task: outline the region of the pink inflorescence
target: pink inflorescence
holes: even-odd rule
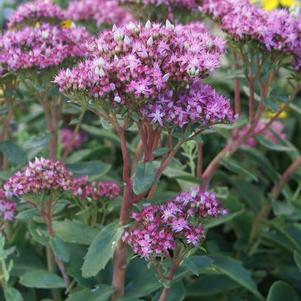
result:
[[[88,180],[88,177],[80,177],[82,178],[77,178],[73,180],[72,187],[72,192],[74,196],[78,197],[83,200],[90,198],[95,201],[101,200],[101,199],[105,198],[111,200],[115,199],[120,193],[120,189],[118,185],[114,182],[98,182],[92,181],[92,182]]]
[[[203,122],[204,114],[202,110],[207,106],[206,101],[210,102],[207,109],[226,105],[224,110],[228,110],[223,121],[232,121],[232,114],[226,99],[219,96],[209,87],[197,82],[202,78],[206,77],[219,66],[221,57],[224,52],[224,41],[209,34],[201,23],[186,25],[173,25],[167,21],[165,25],[148,22],[143,26],[137,23],[130,23],[122,28],[114,26],[113,30],[101,32],[98,39],[93,46],[94,57],[83,62],[72,69],[68,69],[60,72],[55,81],[60,87],[61,91],[73,93],[83,91],[96,98],[112,101],[115,108],[119,105],[133,109],[134,107],[155,123],[161,124],[162,115],[168,112],[160,111],[161,106],[166,106],[165,101],[167,101],[169,106],[175,106],[171,121],[180,126],[186,123],[189,118],[195,121]],[[182,103],[191,99],[191,106],[188,107]],[[215,122],[216,114],[212,119],[205,122]],[[205,89],[202,91],[197,91],[196,87]]]
[[[298,45],[298,31],[296,22],[296,18],[289,14],[287,10],[281,9],[270,12],[264,11],[264,10],[253,5],[247,0],[235,1],[237,0],[205,0],[201,6],[201,11],[208,14],[220,23],[221,28],[236,40],[240,40],[251,39],[260,42],[269,51],[275,50],[290,53],[294,51]]]
[[[19,197],[23,195],[34,193],[38,193],[56,191],[62,191],[71,190],[72,184],[72,174],[67,170],[65,166],[62,162],[48,159],[40,158],[36,158],[34,161],[30,162],[23,170],[19,171],[9,178],[7,182],[3,186],[6,196],[10,197],[14,196]]]
[[[135,253],[146,259],[159,256],[169,256],[171,250],[175,250],[178,243],[182,243],[188,246],[194,247],[200,244],[205,239],[204,224],[205,219],[210,218],[215,218],[227,214],[227,210],[222,207],[214,193],[201,191],[194,188],[191,192],[183,192],[174,198],[162,205],[148,205],[138,212],[133,212],[132,216],[134,223],[124,235],[124,240],[128,242]]]
[[[12,221],[14,218],[15,217],[16,205],[14,202],[7,200],[7,199],[3,190],[0,187],[0,217],[5,221]]]
[[[95,21],[97,26],[105,24],[114,25],[124,25],[134,20],[131,14],[123,8],[119,6],[117,1],[113,0],[82,0],[78,1],[76,0],[71,1],[67,10],[65,14],[67,18],[77,21]]]
[[[254,134],[252,137],[248,138],[246,142],[245,143],[246,146],[251,147],[256,147],[256,136],[259,135],[263,137],[274,144],[278,144],[283,140],[287,140],[287,137],[284,131],[284,127],[282,123],[278,120],[274,120],[268,128],[264,128],[266,127],[266,122],[264,121],[260,121],[254,130]],[[239,136],[243,136],[249,131],[249,127],[247,126],[240,130],[237,134]]]
[[[60,135],[61,141],[63,145],[64,150],[69,150],[71,151],[75,149],[79,149],[82,145],[87,139],[87,137],[85,133],[83,132],[79,132],[74,134],[73,130],[69,128],[63,128],[62,130],[61,128]]]
[[[192,10],[196,10],[198,6],[198,1],[194,0],[122,0],[119,2],[123,3],[128,4],[126,3],[135,4],[142,4],[147,6],[151,5],[154,6],[158,6],[177,7]]]
[[[53,66],[60,65],[65,59],[85,56],[88,50],[88,46],[85,42],[91,38],[85,29],[81,28],[62,28],[58,26],[47,24],[43,24],[39,27],[25,27],[17,31],[7,31],[0,39],[0,65],[4,69],[11,71],[15,71],[20,69],[37,68],[41,69]]]
[[[157,100],[143,107],[141,113],[154,124],[173,124],[182,127],[188,124],[200,123],[200,119],[204,125],[220,123],[226,120],[231,121],[234,119],[229,100],[222,96],[216,93],[214,89],[208,85],[206,85],[198,81],[198,82],[192,84],[190,88],[186,91],[184,91],[178,95],[176,100],[173,99],[172,90],[165,95],[160,95]]]
[[[60,8],[60,7],[55,4],[50,0],[38,0],[31,2],[20,5],[16,11],[11,15],[8,25],[9,28],[12,28],[16,26],[24,23],[25,24],[28,22],[33,23],[31,22],[46,21],[61,21],[65,18],[64,13]]]

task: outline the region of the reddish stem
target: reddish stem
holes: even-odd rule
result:
[[[179,262],[175,261],[172,266],[166,279],[170,284],[172,284],[171,283],[173,279],[177,269],[179,266]],[[170,287],[164,287],[161,294],[159,300],[157,301],[166,301],[169,295],[170,291]]]
[[[254,86],[254,79],[251,75],[251,77],[249,77],[249,94],[250,92],[249,99],[249,122],[252,123],[254,119],[255,115],[255,100],[254,93],[255,95]]]
[[[132,206],[133,191],[132,184],[131,175],[130,158],[126,142],[125,133],[124,129],[118,126],[117,131],[120,141],[121,148],[123,160],[123,170],[124,192],[123,200],[121,204],[119,223],[122,226],[128,222],[131,208]],[[122,238],[118,241],[114,255],[113,264],[113,270],[112,285],[115,289],[115,292],[112,298],[113,301],[117,300],[124,295],[125,272],[127,261],[127,247]]]

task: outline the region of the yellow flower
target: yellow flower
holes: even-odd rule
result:
[[[273,117],[277,114],[274,112],[268,111],[264,113],[264,117],[268,119],[274,118]],[[286,119],[288,118],[288,114],[287,111],[282,111],[284,112],[281,112],[279,116],[276,118],[281,119]]]
[[[280,6],[289,8],[290,7],[298,5],[298,4],[297,0],[262,0],[262,6],[265,10],[270,11],[275,9],[279,7]]]
[[[61,27],[65,29],[69,29],[71,28],[73,24],[72,20],[69,19],[67,20],[62,21],[60,25],[61,25]]]
[[[35,28],[39,28],[40,26],[40,22],[38,20],[35,24]]]

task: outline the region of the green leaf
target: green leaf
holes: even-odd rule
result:
[[[295,251],[294,252],[294,260],[296,264],[300,271],[301,271],[301,255]]]
[[[34,217],[38,215],[38,210],[35,208],[32,208],[25,210],[18,213],[16,217],[17,220],[30,220]]]
[[[77,177],[84,176],[94,177],[96,176],[98,177],[103,175],[107,173],[110,169],[110,165],[107,164],[101,161],[91,161],[87,162],[83,162],[71,164],[67,164],[68,169]]]
[[[240,261],[233,259],[229,257],[219,256],[213,256],[214,264],[214,265],[217,269],[219,271],[238,283],[245,288],[251,292],[256,296],[261,299],[262,299],[262,297],[258,291],[256,285],[254,281],[251,277],[251,273],[243,267],[242,263]]]
[[[29,160],[33,159],[34,157],[42,151],[46,149],[47,149],[50,138],[50,134],[47,134],[45,135],[25,141],[24,146],[23,146],[26,151],[28,154]]]
[[[210,257],[206,256],[190,256],[183,261],[182,266],[184,267],[193,273],[194,275],[199,276],[201,272],[202,272],[207,269],[210,268],[213,261]]]
[[[117,243],[121,236],[123,231],[116,223],[111,223],[103,228],[100,232],[95,238],[91,244],[85,257],[84,263],[82,267],[82,273],[83,277],[87,278],[91,277],[96,276],[98,272],[104,268],[108,262],[112,257],[114,253]]]
[[[4,289],[4,293],[5,299],[7,301],[23,301],[23,298],[19,291],[12,287],[8,287]]]
[[[74,163],[79,162],[88,157],[92,152],[92,150],[90,149],[82,149],[84,150],[80,150],[73,152],[72,153],[66,160],[67,165],[68,164],[70,164]]]
[[[268,149],[275,151],[282,152],[290,152],[294,151],[294,148],[281,144],[276,144],[272,142],[261,136],[257,136],[256,140],[263,146],[267,148]]]
[[[50,273],[46,271],[31,271],[33,272],[28,272],[24,274],[20,277],[20,284],[27,287],[38,288],[43,288],[47,289],[52,288],[64,288],[65,286],[64,280],[56,274]]]
[[[119,146],[119,140],[118,136],[110,131],[89,125],[83,124],[81,127],[84,131],[88,133],[97,137],[101,137],[104,138],[109,139]]]
[[[205,274],[207,275],[202,275],[193,281],[192,281],[186,286],[187,296],[192,297],[208,296],[210,295],[221,294],[225,295],[227,292],[236,288],[240,286],[239,285],[231,279],[224,275],[218,274]]]
[[[22,165],[26,164],[27,160],[27,156],[24,150],[18,146],[18,145],[11,141],[7,141],[0,143],[0,151],[8,160],[10,162],[15,165]]]
[[[147,190],[147,189],[151,187],[155,178],[156,169],[155,165],[152,162],[142,163],[140,161],[137,167],[137,171],[136,174],[134,178],[133,185],[134,192],[137,194],[140,194]]]
[[[244,168],[243,168],[241,163],[235,162],[237,161],[229,157],[225,159],[222,159],[221,161],[221,165],[223,166],[234,173],[244,176],[249,177],[255,181],[259,181],[258,180],[257,176],[250,172]]]
[[[107,301],[112,294],[113,294],[114,290],[111,286],[104,285],[100,285],[100,286],[93,290],[85,289],[78,292],[73,293],[65,300],[68,301]]]
[[[291,285],[283,281],[276,281],[278,282],[274,282],[270,289],[268,294],[267,301],[281,301],[286,300],[293,301],[297,301],[299,300],[298,295]]]
[[[70,255],[67,248],[66,248],[64,243],[60,238],[56,237],[55,238],[51,238],[49,244],[50,242],[50,246],[54,254],[64,262],[69,262],[70,256]]]
[[[235,218],[236,217],[243,213],[243,210],[242,210],[232,213],[216,218],[210,219],[207,223],[206,221],[205,228],[208,229],[213,228],[225,223],[229,222]]]
[[[154,272],[154,270],[148,267],[146,261],[139,258],[135,258],[134,260],[129,263],[127,270],[127,277],[128,281],[125,288],[125,297],[130,298],[138,298],[146,296],[159,289],[161,286]]]
[[[66,220],[62,221],[54,221],[53,224],[53,228],[56,235],[58,237],[64,241],[68,243],[72,243],[86,245],[90,245],[93,240],[99,232],[100,231],[96,229],[84,224],[79,221],[73,220]]]

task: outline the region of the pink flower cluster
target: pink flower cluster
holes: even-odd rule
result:
[[[5,221],[12,221],[14,218],[16,209],[16,205],[15,203],[8,200],[7,199],[3,190],[0,187],[0,217]]]
[[[170,252],[176,249],[177,244],[181,243],[193,247],[199,245],[205,238],[203,226],[206,218],[215,218],[227,214],[227,210],[221,206],[215,194],[211,192],[205,192],[198,189],[194,189],[190,192],[183,192],[171,200],[162,205],[148,205],[139,212],[133,212],[132,216],[134,223],[124,235],[124,240],[128,242],[135,253],[146,259],[159,256],[169,256]]]
[[[208,14],[219,22],[222,29],[230,35],[236,40],[252,39],[261,43],[269,51],[273,50],[292,53],[300,46],[300,30],[298,30],[297,25],[296,18],[289,14],[288,10],[277,10],[270,12],[264,11],[264,10],[253,5],[247,0],[235,1],[237,0],[204,0],[201,7],[201,11]]]
[[[129,3],[136,4],[142,4],[147,6],[151,5],[154,6],[158,6],[177,7],[192,10],[197,9],[198,5],[198,1],[196,0],[121,0],[121,3],[125,3],[125,4]]]
[[[219,96],[207,86],[195,83],[198,79],[206,77],[219,66],[221,56],[224,52],[224,41],[209,34],[201,23],[186,25],[173,25],[167,21],[165,26],[147,21],[146,26],[136,23],[130,23],[122,28],[114,26],[113,30],[101,32],[98,39],[94,45],[94,57],[83,62],[72,69],[61,71],[55,79],[61,90],[68,93],[85,92],[94,97],[112,101],[114,108],[120,105],[142,112],[150,119],[162,125],[161,119],[166,112],[160,110],[165,105],[164,101],[168,102],[169,107],[173,106],[174,114],[178,117],[171,117],[172,121],[184,125],[189,118],[196,120],[198,116],[188,117],[189,113],[198,114],[199,119],[203,118],[203,110],[206,105],[200,106],[202,102],[210,101],[210,106],[220,107],[225,105],[225,111],[229,109],[228,101]],[[192,109],[187,107],[187,100],[191,100]],[[196,87],[205,89],[204,93],[196,91]],[[227,117],[231,115],[230,111],[225,114]],[[190,86],[194,87],[190,94]],[[210,122],[215,122],[215,116]]]
[[[180,127],[190,124],[200,123],[202,124],[197,124],[203,126],[211,124],[221,123],[225,121],[232,122],[234,119],[229,100],[218,94],[209,86],[198,81],[193,83],[187,91],[182,91],[178,96],[176,100],[173,100],[172,89],[167,95],[160,95],[156,101],[145,106],[141,111],[142,114],[154,124],[176,125]]]
[[[123,8],[119,6],[117,1],[113,0],[73,0],[69,5],[65,14],[67,18],[77,21],[95,21],[97,26],[105,24],[109,24],[111,25],[115,24],[119,26],[124,25],[134,20],[130,13]]]
[[[64,150],[70,150],[79,149],[82,145],[87,139],[87,137],[85,133],[83,132],[77,132],[74,137],[73,130],[69,128],[62,128],[60,132],[60,135],[61,141],[63,145]]]
[[[41,158],[37,158],[28,164],[24,169],[16,173],[5,182],[3,188],[7,197],[11,197],[14,196],[19,197],[23,195],[34,193],[49,192],[53,190],[62,191],[71,190],[72,184],[72,174],[66,169],[65,165],[61,162],[48,159]]]
[[[30,23],[42,21],[61,21],[65,18],[64,13],[60,8],[60,7],[55,4],[50,0],[38,0],[31,2],[20,5],[16,11],[11,15],[8,25],[9,28],[12,28],[23,23]]]
[[[279,144],[281,140],[287,140],[287,137],[284,131],[284,127],[282,123],[280,121],[276,120],[266,129],[265,130],[266,122],[263,121],[259,122],[254,131],[254,136],[249,138],[245,143],[246,146],[252,147],[256,147],[256,135],[260,135],[269,141],[275,144]],[[240,136],[244,136],[249,129],[250,128],[246,127],[242,129],[237,133]]]
[[[0,64],[4,70],[15,71],[20,69],[35,68],[33,67],[41,69],[61,64],[65,59],[85,56],[88,50],[88,46],[85,42],[91,38],[85,29],[81,28],[65,28],[48,24],[43,24],[39,27],[25,27],[17,31],[7,31],[0,39]]]
[[[86,199],[90,198],[95,201],[97,201],[104,198],[111,200],[115,199],[120,193],[120,189],[118,185],[114,182],[96,182],[94,181],[92,182],[88,180],[88,177],[80,177],[82,178],[77,178],[73,180],[72,187],[72,192],[74,196],[78,197],[82,200],[86,200]]]

